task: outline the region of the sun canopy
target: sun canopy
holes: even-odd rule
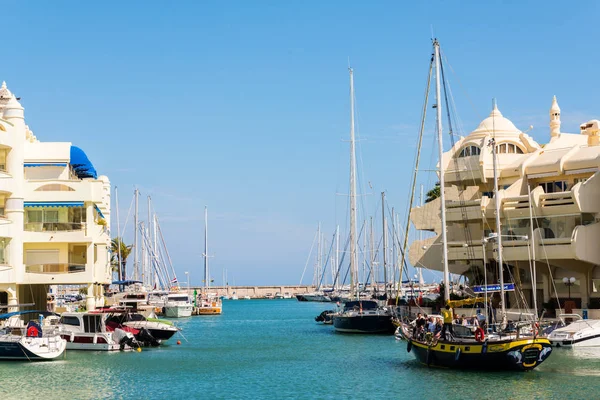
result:
[[[28,208],[35,207],[45,207],[43,208],[52,207],[82,207],[84,206],[84,202],[24,202],[24,207],[30,207]]]
[[[115,285],[129,285],[138,283],[142,283],[141,281],[131,280],[120,280],[118,281],[113,281],[112,284]]]
[[[485,303],[485,298],[483,297],[473,297],[475,298],[471,298],[460,300],[451,300],[447,301],[447,306],[448,304],[451,308],[460,307],[466,305],[472,305],[478,303]]]
[[[24,167],[66,167],[67,165],[67,163],[30,163],[26,162],[25,164],[24,162]]]
[[[83,150],[75,146],[71,146],[70,153],[70,163],[73,169],[76,174],[80,179],[87,178],[92,178],[97,179],[97,173],[91,162]]]
[[[27,311],[20,311],[1,314],[0,315],[0,319],[6,319],[14,316],[32,314],[40,314],[44,316],[44,317],[48,316],[53,315],[59,316],[60,315],[52,312],[37,310],[29,310]]]

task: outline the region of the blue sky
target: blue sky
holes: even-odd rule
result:
[[[41,141],[70,141],[84,149],[98,170],[119,187],[120,209],[123,221],[136,185],[144,196],[151,195],[181,281],[185,270],[190,272],[192,283],[200,284],[204,205],[209,206],[213,277],[220,284],[223,270],[227,268],[229,284],[298,284],[318,221],[330,237],[337,220],[345,230],[347,198],[335,194],[348,192],[348,146],[349,114],[347,60],[351,61],[355,75],[362,182],[373,195],[363,197],[365,213],[374,214],[381,190],[386,190],[389,202],[404,215],[433,32],[440,40],[453,72],[449,74],[464,132],[469,132],[489,113],[492,97],[498,98],[499,109],[523,131],[533,124],[532,136],[542,143],[548,140],[548,109],[555,94],[562,109],[563,131],[576,132],[581,122],[600,117],[600,106],[597,95],[598,36],[593,18],[600,8],[595,2],[459,2],[425,2],[421,3],[338,1],[230,1],[28,2],[8,1],[3,3],[3,59],[0,77],[22,99],[28,124]],[[425,143],[425,160],[433,166],[435,150],[429,137]],[[424,184],[432,185],[434,177],[423,177]]]

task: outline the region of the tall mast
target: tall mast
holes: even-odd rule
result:
[[[209,281],[209,276],[208,253],[208,233],[207,210],[207,206],[205,206],[205,211],[204,215],[205,223],[205,227],[204,256],[204,274],[205,288],[208,288],[210,286]]]
[[[504,320],[505,314],[505,292],[504,287],[503,264],[502,237],[501,232],[500,209],[500,201],[498,193],[497,159],[495,136],[495,113],[493,113],[492,124],[493,122],[492,136],[493,134],[492,143],[493,167],[495,210],[495,214],[497,237],[497,246],[499,270],[499,274],[501,298],[501,320]],[[495,98],[493,101],[493,110],[497,110]]]
[[[422,183],[420,186],[420,198],[419,203],[421,207],[424,205],[423,201],[424,195],[423,197],[424,191],[424,187]],[[423,284],[422,267],[418,267],[418,269],[419,285],[422,286]],[[422,241],[422,230],[419,230],[418,234],[419,238],[419,241]],[[400,268],[402,268],[402,265],[400,265]]]
[[[387,299],[387,282],[388,284],[387,274],[387,221],[385,217],[385,192],[381,192],[382,210],[382,216],[383,238],[383,261],[384,283],[384,290]]]
[[[357,294],[356,287],[357,260],[356,239],[357,234],[356,229],[356,215],[357,211],[356,202],[356,164],[355,144],[354,101],[354,92],[353,69],[349,67],[350,83],[350,103],[351,107],[350,124],[350,252],[351,292],[351,296]]]
[[[151,279],[152,281],[151,273],[152,267],[154,260],[154,253],[156,250],[156,233],[154,230],[154,244],[150,241],[151,237],[152,230],[153,224],[153,219],[151,215],[151,196],[147,195],[147,211],[148,215],[147,220],[147,225],[145,230],[147,238],[147,247],[145,253],[144,259],[146,260],[145,267],[147,271],[145,275],[147,280],[148,285],[151,285]],[[146,284],[146,282],[143,283]]]
[[[318,225],[317,238],[317,261],[315,269],[315,282],[316,290],[320,290],[320,268],[322,261],[322,256],[321,249],[322,251],[321,242],[321,224],[319,221]]]
[[[139,192],[137,187],[134,192],[135,202],[134,226],[134,262],[135,280],[139,280],[139,274],[138,251],[138,200]]]
[[[119,276],[118,280],[125,280],[125,271],[122,270],[122,266],[121,241],[122,241],[120,227],[119,212],[118,193],[118,189],[115,185],[115,198],[116,208],[117,230],[117,235],[119,243],[117,243],[118,247],[118,264],[119,262],[118,268]]]
[[[378,277],[377,269],[375,263],[374,239],[373,224],[373,218],[371,215],[370,220],[370,263],[375,284],[375,291],[378,291],[378,284],[377,280],[379,276]]]
[[[529,214],[530,212],[530,237],[532,268],[531,274],[532,278],[533,303],[534,309],[534,315],[536,320],[538,318],[537,299],[537,287],[536,264],[536,255],[535,250],[534,231],[533,222],[532,203],[533,199],[530,185],[528,182]]]
[[[442,225],[441,229],[442,243],[442,253],[444,277],[445,297],[446,302],[450,300],[449,270],[447,256],[448,252],[447,239],[446,207],[445,206],[445,184],[444,180],[445,174],[445,168],[443,160],[443,140],[442,123],[441,100],[440,75],[440,58],[439,43],[436,38],[433,42],[435,54],[436,76],[436,112],[439,154],[439,172],[441,209],[441,221]]]
[[[339,268],[339,225],[337,225],[336,228],[336,247],[335,266],[335,270],[333,274],[332,278],[334,281],[334,290],[337,289],[337,280],[335,279],[335,275],[336,275]]]

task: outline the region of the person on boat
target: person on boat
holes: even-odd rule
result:
[[[435,338],[439,338],[439,337],[444,335],[444,328],[445,324],[443,323],[441,318],[438,317],[436,321],[433,333]]]
[[[452,327],[453,321],[453,314],[451,309],[449,305],[446,305],[445,309],[443,311],[442,309],[443,323],[443,327],[441,333],[441,337],[445,340],[447,339],[446,332],[449,332],[452,336],[454,335]]]
[[[469,324],[469,320],[466,316],[466,314],[462,314],[461,321],[462,321],[462,325],[465,326]]]
[[[435,322],[433,318],[434,317],[429,317],[427,328],[427,331],[433,333],[435,330],[436,323]]]

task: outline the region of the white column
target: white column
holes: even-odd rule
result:
[[[7,217],[13,225],[12,236],[9,246],[9,261],[10,265],[14,270],[14,275],[15,282],[22,282],[24,278],[23,249],[23,239],[22,234],[24,227],[24,212],[23,208],[24,196],[24,146],[26,133],[26,129],[24,119],[24,111],[22,107],[13,96],[6,106],[3,117],[14,125],[8,129],[8,134],[11,135],[10,140],[12,147],[7,156],[7,168],[8,172],[12,177],[12,194],[6,200],[5,211]]]
[[[92,283],[88,283],[86,299],[86,305],[87,311],[91,311],[95,309],[94,288],[94,284]]]
[[[7,288],[6,291],[8,294],[8,305],[11,306],[16,306],[14,307],[9,307],[7,311],[8,312],[15,312],[19,311],[17,305],[18,305],[18,301],[17,290],[16,285]]]

